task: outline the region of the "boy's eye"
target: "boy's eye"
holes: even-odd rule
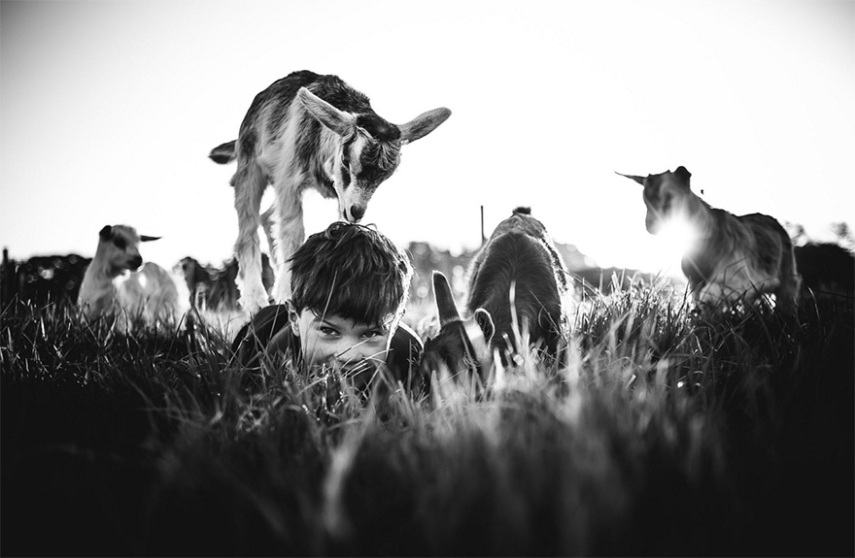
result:
[[[383,335],[383,332],[379,330],[371,330],[364,333],[364,337],[371,339],[379,337]]]
[[[338,334],[338,331],[333,328],[325,326],[321,326],[318,328],[321,333],[325,335],[332,336]]]

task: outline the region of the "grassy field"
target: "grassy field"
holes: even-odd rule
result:
[[[854,416],[855,334],[851,304],[804,302],[798,321],[781,319],[764,308],[707,319],[689,313],[680,294],[648,286],[606,296],[588,295],[574,321],[565,366],[548,369],[532,361],[491,377],[488,398],[470,383],[438,378],[431,395],[414,400],[399,390],[359,394],[338,377],[310,378],[271,365],[255,372],[233,364],[223,326],[198,324],[194,334],[152,330],[132,336],[114,334],[103,323],[84,328],[67,307],[16,305],[3,311],[0,351],[2,370],[2,554],[7,555],[766,555],[852,555],[855,518]]]

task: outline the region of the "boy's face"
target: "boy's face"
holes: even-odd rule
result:
[[[289,299],[288,303],[289,319],[293,334],[299,337],[302,352],[305,363],[310,366],[330,365],[341,368],[346,373],[351,372],[355,373],[374,368],[371,364],[379,364],[385,362],[391,339],[397,327],[400,317],[391,313],[384,323],[372,324],[358,323],[338,315],[319,315],[309,308],[297,311]]]

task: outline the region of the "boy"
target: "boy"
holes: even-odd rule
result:
[[[419,386],[416,375],[423,346],[417,335],[400,321],[404,313],[413,271],[407,256],[376,230],[360,225],[336,221],[323,232],[311,235],[290,260],[292,297],[285,304],[265,307],[237,334],[233,346],[240,362],[246,365],[257,365],[262,352],[271,357],[280,353],[291,359],[296,369],[312,371],[325,366],[339,369],[359,387],[365,387],[378,368],[386,366],[394,379],[409,387]]]

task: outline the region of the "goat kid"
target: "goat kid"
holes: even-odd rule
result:
[[[174,273],[183,277],[189,293],[190,306],[198,311],[230,312],[237,309],[238,299],[236,280],[238,273],[237,261],[233,259],[225,262],[223,268],[216,268],[210,265],[203,265],[192,257],[183,257],[173,269]],[[265,290],[271,288],[274,282],[274,274],[266,254],[262,254],[262,280]]]
[[[645,177],[619,174],[644,186],[643,199],[647,209],[645,227],[650,234],[659,234],[662,224],[672,219],[680,219],[693,226],[696,232],[695,244],[682,259],[681,268],[688,280],[695,304],[708,307],[721,303],[751,302],[763,293],[775,294],[777,308],[793,311],[797,306],[800,281],[797,271],[792,242],[785,230],[774,217],[758,213],[737,216],[724,210],[712,207],[693,193],[690,188],[691,173],[681,165],[675,170]]]
[[[139,250],[139,243],[152,241],[160,238],[141,235],[132,227],[123,225],[106,225],[99,233],[99,241],[95,256],[85,272],[77,304],[89,322],[101,316],[115,316],[120,328],[126,329],[129,319],[141,314],[146,323],[173,322],[182,314],[183,307],[176,283],[166,270],[151,262],[143,263]]]
[[[455,303],[450,285],[445,275],[439,271],[434,271],[432,277],[433,287],[438,314],[440,329],[436,336],[426,341],[420,365],[420,377],[428,386],[431,372],[437,372],[444,367],[453,374],[467,370],[474,375],[482,371],[483,378],[489,370],[492,357],[490,344],[496,329],[489,312],[479,307],[471,316],[465,319],[460,314]]]
[[[334,75],[319,75],[309,71],[298,71],[275,82],[255,97],[241,125],[238,139],[213,148],[210,158],[221,165],[237,159],[237,171],[231,178],[240,228],[235,248],[240,270],[237,281],[241,292],[240,304],[251,314],[269,303],[261,278],[261,258],[257,233],[261,219],[272,250],[272,259],[277,270],[272,296],[276,302],[284,302],[290,295],[290,282],[287,261],[305,239],[301,194],[308,189],[315,189],[327,198],[337,198],[340,219],[355,223],[361,220],[377,187],[395,171],[400,161],[400,147],[428,135],[450,116],[450,109],[439,108],[423,113],[404,125],[395,125],[378,116],[371,107],[368,98]],[[262,195],[269,183],[275,190],[274,206],[263,214],[259,214]]]
[[[498,352],[503,364],[518,362],[517,356],[522,350],[517,341],[523,340],[542,345],[542,354],[553,360],[558,359],[561,341],[567,329],[565,306],[572,290],[564,263],[546,229],[540,221],[531,216],[529,208],[516,208],[509,218],[500,223],[471,264],[467,308],[471,316],[463,320],[456,308],[447,279],[440,273],[434,272],[433,283],[440,324],[439,334],[426,342],[422,360],[422,375],[428,375],[442,364],[454,373],[465,370],[488,370],[490,356]]]

